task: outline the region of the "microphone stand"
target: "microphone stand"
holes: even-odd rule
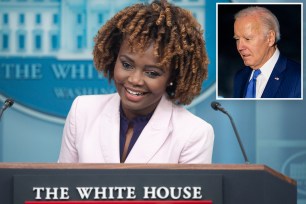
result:
[[[0,120],[1,120],[3,113],[6,109],[10,107],[14,104],[14,100],[10,99],[6,99],[6,100],[2,107],[0,111]]]
[[[250,164],[250,163],[246,154],[242,143],[237,129],[232,117],[231,116],[224,108],[222,108],[220,103],[214,101],[214,102],[211,103],[211,107],[215,110],[217,111],[218,110],[222,112],[228,116],[230,120],[230,121],[235,133],[235,135],[239,144],[241,150],[246,164]]]
[[[235,133],[237,139],[243,155],[244,159],[246,164],[250,164],[250,163],[245,152],[245,150],[242,144],[238,131],[233,120],[233,119],[229,113],[225,111],[224,113],[229,117],[230,121]]]

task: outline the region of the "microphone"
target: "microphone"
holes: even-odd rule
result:
[[[9,99],[9,98],[5,100],[5,102],[2,107],[0,111],[0,121],[2,116],[2,115],[5,110],[10,107],[14,104],[14,100],[13,99]]]
[[[232,117],[231,116],[221,105],[219,102],[214,101],[211,103],[211,107],[215,110],[218,111],[218,110],[222,112],[228,116],[230,120],[231,124],[233,128],[237,139],[241,150],[246,164],[249,164],[250,163],[246,154],[242,143],[238,132]]]

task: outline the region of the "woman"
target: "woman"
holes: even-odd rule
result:
[[[95,66],[98,71],[102,71],[110,80],[114,80],[117,90],[116,94],[84,96],[77,97],[73,103],[65,124],[59,162],[122,163],[211,163],[214,135],[212,126],[189,112],[179,105],[187,105],[200,93],[202,82],[207,76],[207,69],[208,59],[203,38],[202,28],[189,11],[175,6],[165,1],[155,1],[150,4],[137,4],[126,8],[119,12],[100,29],[95,39],[95,46],[93,51]]]

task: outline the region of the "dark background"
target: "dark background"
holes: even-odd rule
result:
[[[270,10],[279,20],[281,38],[278,43],[278,47],[281,53],[287,57],[301,63],[301,5],[277,4],[236,4],[218,4],[217,9],[217,32],[218,36],[217,41],[218,41],[217,54],[218,63],[217,68],[217,83],[218,87],[217,92],[217,97],[232,98],[233,94],[233,81],[235,73],[239,70],[243,68],[244,64],[236,49],[235,39],[233,39],[234,33],[233,24],[234,26],[234,15],[241,9],[251,6],[263,6]]]

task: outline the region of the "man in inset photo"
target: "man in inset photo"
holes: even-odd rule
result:
[[[232,97],[235,98],[288,98],[292,98],[296,99],[301,98],[301,64],[287,57],[277,45],[281,38],[280,24],[276,16],[268,9],[264,6],[255,5],[253,6],[248,6],[236,12],[234,16],[233,35],[237,50],[244,65],[242,69],[238,70],[234,73]],[[290,25],[286,25],[286,29],[290,29]]]

